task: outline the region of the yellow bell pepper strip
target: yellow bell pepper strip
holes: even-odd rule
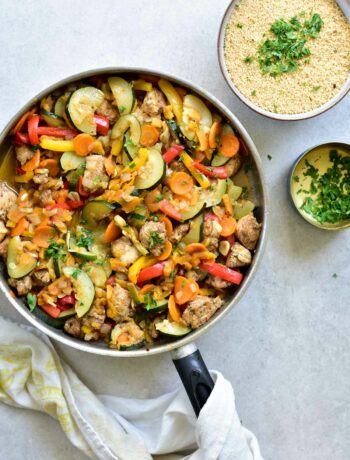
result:
[[[22,183],[27,183],[31,180],[32,180],[34,176],[34,172],[33,171],[29,171],[22,175],[16,175],[15,178],[15,182]]]
[[[133,87],[136,90],[144,91],[148,92],[152,91],[153,88],[152,83],[146,81],[142,79],[139,79],[134,82]]]
[[[172,107],[174,113],[178,123],[182,122],[183,107],[183,103],[181,98],[176,90],[172,84],[168,81],[164,79],[160,79],[158,83],[159,86],[161,90],[162,90],[169,102]]]
[[[123,136],[120,137],[115,139],[112,143],[111,154],[114,156],[118,156],[120,153],[122,149],[123,145]]]
[[[201,187],[205,189],[211,186],[211,182],[210,181],[205,175],[198,171],[196,167],[193,165],[194,161],[186,152],[182,152],[181,156],[184,164],[186,167],[190,172],[194,178],[199,184]]]
[[[57,139],[46,136],[41,136],[40,141],[40,147],[46,150],[48,150],[60,152],[73,152],[74,150],[74,145],[73,140],[67,140]]]
[[[131,162],[124,168],[123,173],[137,171],[144,165],[148,158],[148,149],[144,148],[140,148],[139,151],[138,155],[134,158],[132,162]]]
[[[157,258],[150,256],[142,256],[134,262],[130,267],[128,273],[128,277],[129,281],[135,284],[137,283],[138,276],[141,270],[145,268],[149,267],[153,265],[157,262]]]

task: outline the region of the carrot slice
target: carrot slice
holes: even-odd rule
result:
[[[237,226],[237,221],[231,216],[223,216],[220,221],[220,224],[222,228],[221,232],[221,236],[227,237],[235,233]]]
[[[160,215],[158,220],[164,222],[166,230],[166,233],[169,238],[171,237],[173,230],[173,226],[171,220],[167,217],[163,215]]]
[[[217,143],[216,139],[219,134],[221,126],[219,122],[215,121],[212,125],[209,134],[209,147],[212,149],[217,147]]]
[[[54,237],[55,231],[53,228],[47,225],[41,225],[35,229],[33,239],[32,241],[38,246],[43,248],[47,248],[48,247],[50,243],[50,239]]]
[[[18,222],[11,232],[11,236],[20,236],[25,231],[28,226],[28,222],[26,218],[24,217],[22,217]]]
[[[141,129],[141,131],[140,144],[145,147],[150,147],[156,144],[159,138],[159,133],[157,129],[157,128],[151,125],[143,125]]]
[[[152,290],[156,287],[154,284],[147,284],[145,285],[140,289],[139,294],[143,296],[144,295],[148,292]]]
[[[172,250],[172,245],[170,241],[168,239],[165,244],[165,247],[163,253],[157,258],[162,261],[168,259],[171,254]]]
[[[16,207],[13,207],[8,211],[7,216],[8,220],[10,220],[16,223],[23,217],[26,215]]]
[[[21,167],[25,172],[29,172],[34,170],[39,167],[40,161],[40,151],[41,150],[37,149],[33,157],[26,163]]]
[[[24,125],[29,117],[35,113],[36,109],[35,108],[23,114],[18,121],[14,127],[12,131],[13,134],[21,130]]]
[[[95,138],[92,136],[88,134],[82,133],[77,136],[73,139],[74,149],[75,153],[79,156],[86,156],[91,152],[95,145]]]
[[[220,140],[219,151],[224,157],[232,157],[238,154],[240,146],[240,144],[239,140],[236,136],[229,134],[225,134],[227,135],[222,136]]]
[[[171,320],[175,322],[179,322],[181,318],[181,312],[177,305],[176,304],[174,295],[170,295],[169,299],[168,300],[168,309]]]
[[[114,220],[112,220],[107,227],[105,232],[104,235],[104,241],[107,243],[109,243],[113,241],[119,237],[120,235],[120,228],[115,224]]]
[[[153,191],[148,192],[145,198],[145,203],[150,212],[155,212],[159,211],[159,202],[161,201],[156,198],[161,197],[161,192],[157,189],[151,190]]]
[[[190,175],[184,172],[175,172],[171,177],[169,181],[169,185],[173,193],[180,195],[184,195],[188,193],[192,190],[193,186],[194,185],[193,180]]]
[[[55,177],[59,174],[60,170],[59,166],[58,165],[58,161],[55,159],[53,159],[49,158],[51,159],[45,159],[40,162],[39,166],[40,168],[44,168],[49,170],[49,174],[51,177]]]
[[[197,283],[193,280],[188,279],[182,276],[177,276],[175,279],[174,289],[175,297],[176,302],[180,305],[182,305],[190,301],[196,297],[198,293],[199,287]]]
[[[195,252],[203,251],[207,251],[207,247],[203,244],[199,243],[192,243],[187,245],[185,250],[186,252],[191,254]]]

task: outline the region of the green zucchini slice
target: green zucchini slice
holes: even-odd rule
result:
[[[7,256],[7,270],[10,277],[16,279],[21,278],[25,276],[31,272],[35,267],[37,263],[37,259],[28,255],[29,259],[25,264],[19,264],[20,256],[23,252],[23,246],[21,240],[19,236],[14,236],[16,237],[11,238],[9,242]]]
[[[85,158],[77,155],[73,152],[64,152],[61,157],[60,160],[60,164],[63,170],[65,171],[69,171],[78,169],[80,167],[85,166],[86,162]]]
[[[188,327],[174,322],[170,322],[170,321],[166,319],[156,324],[156,330],[160,332],[163,335],[171,337],[178,337],[186,335],[191,332],[191,329]]]
[[[57,329],[63,329],[65,321],[68,317],[59,318],[61,317],[54,318],[50,316],[38,307],[37,307],[32,311],[33,315],[45,323],[49,326],[54,328]],[[74,309],[74,313],[75,315],[75,311]]]
[[[151,306],[147,306],[143,305],[146,311],[150,313],[156,313],[167,310],[168,306],[168,301],[166,300],[160,300],[155,302],[155,304]]]
[[[231,179],[227,179],[228,186],[227,191],[228,194],[232,203],[238,200],[241,195],[243,188],[239,186],[236,186]]]
[[[216,151],[213,156],[211,163],[212,166],[215,167],[222,166],[226,164],[231,159],[228,157],[226,157],[222,155],[217,151]],[[221,135],[229,134],[234,135],[235,135],[234,131],[230,125],[226,124],[224,124],[221,131]]]
[[[186,245],[200,242],[202,239],[204,220],[204,214],[202,211],[199,215],[190,221],[190,229],[188,233],[183,237],[181,241]]]
[[[201,213],[202,213],[206,205],[203,201],[198,201],[196,204],[189,209],[181,212],[182,216],[182,221],[187,221],[194,218],[195,217]]]
[[[40,109],[40,114],[42,118],[49,126],[54,127],[64,127],[65,123],[63,119],[59,116],[52,112],[50,112],[44,109]]]
[[[255,206],[254,203],[248,200],[242,200],[235,203],[234,204],[234,218],[238,220],[244,217],[254,210]]]
[[[83,209],[82,218],[88,225],[92,226],[96,226],[98,222],[102,220],[112,213],[116,208],[121,206],[118,204],[113,204],[103,200],[92,200],[87,203]]]
[[[117,103],[118,109],[121,114],[130,114],[134,106],[135,98],[134,92],[131,83],[130,85],[127,81],[120,77],[109,77],[108,82],[110,87],[113,95]]]
[[[145,345],[145,340],[143,337],[141,340],[135,341],[135,340],[130,333],[129,338],[129,342],[127,343],[123,339],[123,344],[118,346],[117,343],[119,336],[125,332],[129,332],[127,328],[127,325],[123,324],[118,324],[112,329],[111,334],[110,340],[112,344],[117,346],[118,349],[124,351],[138,349],[143,348]],[[130,327],[134,327],[138,329],[138,326],[135,324]]]
[[[64,267],[63,271],[64,275],[69,277],[74,287],[75,291],[76,302],[75,309],[78,318],[82,317],[87,314],[90,309],[94,299],[95,293],[95,289],[93,284],[89,276],[82,270],[75,267]]]
[[[166,173],[166,165],[164,160],[161,154],[158,150],[154,148],[150,148],[148,158],[145,164],[141,167],[134,183],[135,187],[140,190],[151,189],[155,188],[163,179]]]
[[[75,257],[77,257],[87,261],[93,261],[97,259],[97,256],[85,248],[77,246],[74,238],[68,230],[66,238],[66,244],[69,252]]]
[[[104,99],[104,93],[98,89],[90,86],[81,88],[73,92],[69,100],[67,107],[67,111],[70,118],[75,127],[80,131],[92,135],[96,135],[96,125],[94,119],[95,110],[101,105]]]
[[[200,189],[200,200],[205,202],[207,208],[212,207],[219,204],[222,200],[223,195],[226,193],[227,189],[227,180],[225,179],[219,179],[215,185],[213,183],[213,190],[209,189]]]
[[[139,122],[137,118],[133,115],[122,115],[117,121],[113,127],[111,134],[112,139],[118,138],[124,135],[128,130],[129,140],[134,146],[138,146],[141,134],[141,127]]]
[[[210,111],[203,101],[195,95],[191,94],[187,94],[184,98],[183,105],[184,111],[183,116],[183,120],[186,116],[186,110],[190,109],[196,111],[200,116],[200,126],[203,130],[203,128],[210,128],[212,125],[212,116]]]

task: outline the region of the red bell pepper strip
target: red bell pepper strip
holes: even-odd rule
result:
[[[38,127],[40,119],[40,115],[32,115],[28,120],[28,128],[29,140],[32,145],[38,145],[39,143],[38,131]]]
[[[56,318],[60,315],[61,311],[60,309],[55,306],[52,306],[48,304],[44,304],[46,305],[41,305],[38,307],[50,316],[54,318]]]
[[[158,263],[154,265],[149,267],[144,268],[140,271],[137,279],[137,283],[142,283],[149,280],[163,275],[164,269],[164,263]]]
[[[159,208],[161,212],[174,219],[175,220],[180,221],[182,220],[182,216],[180,212],[168,201],[167,200],[163,200],[159,202]]]
[[[78,131],[68,128],[51,127],[45,126],[38,126],[37,131],[38,135],[45,135],[54,137],[71,139],[78,135]]]
[[[115,281],[116,277],[117,276],[113,275],[109,277],[106,283],[106,284],[111,285],[113,285]]]
[[[29,137],[28,135],[24,133],[16,132],[14,141],[16,145],[21,144],[28,144],[29,142]]]
[[[78,180],[77,186],[77,190],[80,196],[84,197],[88,197],[90,196],[90,192],[85,191],[83,188],[82,182],[83,180],[83,176],[80,176]]]
[[[175,144],[177,145],[172,146],[169,150],[164,153],[163,157],[164,161],[168,164],[177,158],[184,149],[185,148],[181,145]]]
[[[74,306],[76,302],[75,296],[73,295],[67,295],[63,297],[58,299],[57,304],[57,308],[58,308],[62,311],[72,308],[72,306]]]
[[[206,176],[210,178],[212,178],[227,179],[228,177],[227,169],[223,166],[219,167],[208,167],[198,162],[193,162],[193,164],[192,164],[197,170],[201,172]]]
[[[69,210],[71,209],[68,203],[56,203],[48,206],[46,206],[46,210],[50,211],[56,209],[64,209]]]
[[[239,285],[243,278],[243,274],[238,271],[229,268],[221,264],[217,263],[209,264],[205,263],[200,263],[199,268],[206,271],[212,275],[224,280],[228,281],[234,284]]]
[[[67,202],[67,203],[70,209],[74,210],[84,206],[85,205],[85,201],[81,200],[71,200]]]
[[[96,129],[97,133],[102,135],[103,136],[107,135],[109,131],[110,123],[109,119],[106,117],[101,116],[97,115],[94,115],[94,120],[96,125]]]
[[[63,185],[64,183],[64,189],[70,190],[69,189],[69,187],[70,185],[68,180],[64,180]]]

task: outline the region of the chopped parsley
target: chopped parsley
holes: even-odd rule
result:
[[[268,160],[272,160],[272,157],[269,153],[267,156]]]
[[[92,232],[89,230],[85,229],[84,228],[82,232],[76,239],[76,243],[75,241],[76,246],[89,250],[89,249],[92,244],[94,240],[92,236]]]
[[[45,259],[49,259],[52,258],[57,261],[60,260],[65,260],[67,256],[67,254],[64,248],[64,244],[62,243],[60,244],[56,242],[51,239],[51,241],[48,247],[48,248],[45,249],[44,254]]]
[[[77,280],[78,277],[81,272],[81,270],[77,268],[75,268],[72,273],[71,276],[75,279]]]
[[[156,215],[153,217],[153,221],[158,222],[159,221],[159,217],[160,216]]]
[[[256,90],[253,90],[251,93],[252,96],[256,96],[257,93]]]
[[[155,199],[156,202],[159,202],[163,200],[163,196],[162,195],[158,195]]]
[[[27,303],[30,311],[32,312],[36,307],[37,303],[37,299],[36,295],[32,294],[33,293],[28,293],[27,296]]]
[[[337,278],[337,273],[333,273],[332,277],[335,278]]]
[[[244,58],[244,62],[247,63],[252,63],[253,59],[253,57],[251,56],[247,56]]]
[[[147,292],[143,297],[143,301],[145,305],[145,309],[148,310],[150,310],[156,307],[157,306],[157,302],[156,301],[153,297],[151,292]]]
[[[299,183],[300,181],[300,177],[298,176],[294,176],[293,178],[294,182]]]
[[[244,172],[247,173],[253,169],[252,164],[250,163],[246,163],[244,166]]]
[[[151,249],[160,244],[164,242],[164,240],[163,238],[159,236],[158,232],[154,231],[152,231],[150,232],[149,243],[149,248]]]
[[[286,73],[297,71],[300,62],[306,62],[311,53],[307,43],[308,39],[313,39],[317,38],[323,25],[323,21],[318,13],[314,13],[309,21],[306,19],[302,22],[296,15],[288,21],[281,19],[276,20],[272,25],[270,31],[274,36],[274,38],[267,38],[259,47],[257,53],[257,57],[262,74],[268,74],[273,77]],[[299,13],[299,17],[304,16]]]
[[[101,176],[97,175],[94,179],[93,182],[95,185],[99,183],[100,181],[101,183],[101,178],[102,180]]]
[[[319,170],[307,161],[305,163],[307,168],[303,175],[311,179],[309,190],[300,190],[308,195],[305,199],[300,209],[313,217],[320,223],[337,223],[350,218],[350,156],[343,156],[339,154],[337,150],[330,150],[329,155],[329,159],[332,164],[324,174],[320,174]]]
[[[129,134],[128,131],[125,133],[124,142],[125,147],[134,147],[135,145],[131,139]]]
[[[317,92],[321,87],[322,86],[316,86],[312,88],[313,93],[314,92]]]
[[[118,109],[120,113],[123,113],[126,109],[126,107],[124,106],[119,106]]]
[[[237,23],[236,26],[237,28],[242,29],[243,28],[243,24],[241,23]]]
[[[249,195],[249,191],[247,187],[243,187],[242,189],[241,198],[246,199],[247,199]]]

